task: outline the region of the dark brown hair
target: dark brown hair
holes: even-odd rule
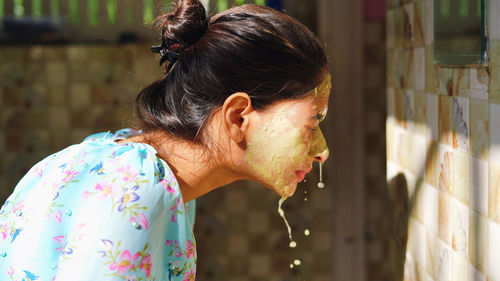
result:
[[[163,33],[166,51],[173,51],[181,54],[164,77],[143,89],[136,98],[136,113],[140,128],[145,132],[162,131],[177,138],[197,143],[205,143],[201,133],[215,109],[219,108],[228,96],[236,92],[246,92],[250,97],[254,108],[258,111],[278,101],[302,98],[319,84],[326,72],[327,62],[323,47],[315,35],[302,24],[283,13],[271,8],[249,4],[232,8],[217,14],[207,21],[204,6],[197,0],[181,0],[173,13],[162,15],[156,21]]]

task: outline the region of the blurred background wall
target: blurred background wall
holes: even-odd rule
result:
[[[459,1],[454,2],[418,0],[414,1],[389,1],[387,13],[387,173],[390,192],[400,195],[399,213],[401,217],[408,216],[407,225],[399,224],[400,233],[407,230],[407,249],[405,257],[404,280],[500,280],[500,199],[500,130],[499,51],[500,41],[499,0],[484,0],[485,9],[483,26],[486,31],[484,41],[486,49],[485,62],[467,66],[440,64],[436,59],[434,45],[436,38],[432,15],[447,16],[457,13],[462,15],[481,14],[479,9],[460,9]],[[476,3],[480,5],[480,1],[465,2],[465,7]],[[439,12],[434,4],[440,5]]]
[[[296,194],[285,202],[284,207],[298,245],[295,249],[289,248],[285,226],[277,212],[278,196],[251,182],[239,182],[212,192],[197,200],[197,217],[195,227],[198,255],[197,280],[231,281],[264,280],[307,280],[311,281],[342,280],[402,280],[405,248],[408,205],[397,204],[405,194],[396,188],[388,189],[386,184],[385,129],[386,120],[385,27],[385,0],[357,0],[353,1],[307,0],[258,1],[254,3],[280,8],[309,26],[325,43],[333,76],[333,89],[328,117],[322,126],[332,154],[324,168],[326,188],[321,190],[316,187],[319,172],[316,165],[306,182],[300,184]],[[138,0],[50,0],[0,0],[0,14],[3,24],[0,34],[0,181],[0,198],[3,202],[30,167],[45,157],[96,132],[117,130],[131,125],[133,100],[140,89],[161,76],[163,68],[157,66],[158,57],[148,51],[150,46],[157,43],[157,34],[145,27],[159,12],[170,7],[169,1]],[[213,12],[250,1],[220,1],[202,1]],[[302,265],[289,269],[294,259],[301,259]],[[42,26],[34,27],[32,20],[42,20]],[[310,236],[303,234],[306,229],[310,230]]]

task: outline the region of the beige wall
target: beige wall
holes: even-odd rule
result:
[[[500,281],[500,275],[500,71],[499,0],[486,0],[489,10],[487,23],[489,32],[489,67],[441,67],[433,64],[433,1],[419,0],[401,4],[390,4],[387,13],[387,108],[387,176],[390,192],[399,193],[400,203],[394,205],[394,211],[407,218],[408,238],[405,229],[405,221],[397,226],[402,236],[401,242],[407,245],[404,280],[481,280]],[[392,252],[398,252],[395,246]]]
[[[0,48],[0,197],[3,202],[19,180],[31,166],[45,157],[71,144],[81,142],[83,138],[92,133],[118,129],[131,124],[133,101],[138,90],[161,74],[162,69],[156,66],[156,59],[151,54],[147,45],[104,46],[81,45],[66,46],[8,46]]]

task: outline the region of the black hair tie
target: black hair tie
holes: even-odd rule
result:
[[[159,62],[160,67],[165,61],[169,61],[171,65],[172,64],[177,60],[180,54],[180,53],[163,48],[165,47],[159,46],[155,46],[151,47],[152,52],[157,53],[158,53],[162,56]]]
[[[154,53],[159,53],[161,56],[159,63],[160,67],[165,61],[169,61],[169,65],[165,68],[167,73],[173,65],[177,60],[179,57],[180,53],[178,52],[172,51],[168,49],[167,43],[164,35],[165,31],[165,28],[163,28],[162,35],[162,41],[161,45],[157,46],[152,46],[150,50]]]

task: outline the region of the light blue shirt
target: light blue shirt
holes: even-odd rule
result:
[[[152,146],[142,143],[115,143],[120,139],[126,138],[138,133],[128,128],[114,133],[102,133],[90,136],[81,143],[69,147],[46,158],[34,166],[21,180],[0,211],[0,280],[16,280],[20,281],[37,280],[47,281],[68,280],[80,281],[87,280],[169,280],[194,280],[196,268],[196,245],[193,232],[194,212],[194,200],[188,204],[184,204],[178,183],[167,163],[157,156],[157,152]]]

